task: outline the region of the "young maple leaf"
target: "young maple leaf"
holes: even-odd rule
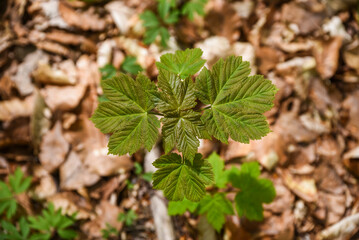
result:
[[[206,124],[208,132],[216,138],[227,144],[229,136],[236,141],[248,144],[250,139],[259,139],[270,132],[269,126],[263,113],[271,109],[277,88],[272,84],[270,80],[264,79],[262,75],[249,76],[250,70],[248,62],[243,62],[241,57],[235,57],[231,56],[225,60],[221,59],[214,65],[211,72],[204,68],[196,80],[196,93],[199,99],[205,104],[210,104],[209,108],[205,110],[202,119]]]
[[[109,153],[122,155],[128,153],[132,154],[143,146],[150,152],[158,137],[158,130],[160,123],[156,116],[150,111],[154,108],[153,97],[148,92],[157,88],[146,76],[139,74],[135,80],[124,74],[120,75],[104,81],[102,83],[103,90],[105,95],[109,101],[100,103],[91,119],[100,130],[104,133],[113,133],[110,138],[108,146],[109,148]]]
[[[153,174],[153,188],[156,189],[163,190],[165,197],[171,201],[181,201],[185,198],[191,201],[198,202],[205,196],[205,186],[213,183],[213,174],[211,166],[208,161],[203,159],[201,154],[196,154],[193,160],[193,163],[186,159],[182,159],[180,155],[173,153],[170,154],[162,156],[153,163],[154,166],[159,169]]]
[[[235,198],[235,202],[237,211],[239,216],[246,216],[250,220],[254,220],[259,221],[263,220],[263,210],[262,203],[269,203],[273,201],[276,195],[275,189],[271,180],[259,178],[260,170],[258,162],[249,162],[242,165],[240,170],[233,168],[229,176],[231,182],[233,186],[240,189]]]

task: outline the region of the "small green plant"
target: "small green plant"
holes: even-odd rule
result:
[[[111,224],[106,223],[106,228],[101,230],[102,236],[102,238],[106,239],[110,239],[109,238],[118,236],[119,233],[117,229],[110,225]]]
[[[11,223],[4,220],[1,221],[1,226],[3,229],[0,233],[0,239],[5,240],[25,240],[32,239],[28,236],[30,236],[30,227],[27,221],[24,217],[21,217],[19,221],[18,227],[17,227]]]
[[[29,187],[31,183],[31,177],[24,177],[24,175],[20,168],[17,168],[14,174],[9,176],[9,182],[8,184],[2,181],[0,181],[0,214],[1,214],[6,211],[6,216],[9,220],[15,214],[17,209],[17,205],[16,196],[20,194],[25,192]]]
[[[230,182],[233,187],[240,189],[239,190],[235,198],[235,205],[239,216],[245,216],[250,220],[255,220],[259,221],[263,219],[263,212],[262,203],[268,203],[274,200],[275,194],[275,190],[272,182],[266,179],[262,179],[258,178],[260,173],[259,164],[256,162],[243,163],[240,170],[234,167],[228,170],[224,170],[224,162],[215,152],[207,159],[213,167],[214,177],[215,181],[212,187],[216,187],[219,190],[225,188]],[[232,204],[226,197],[225,192],[216,192],[212,194],[208,193],[199,203],[190,201],[187,199],[180,201],[170,201],[168,207],[169,215],[180,215],[187,211],[198,214],[202,214],[206,216],[208,222],[219,232],[222,228],[225,221],[225,215],[234,215]]]
[[[53,203],[49,203],[47,209],[42,209],[42,215],[36,217],[32,216],[28,217],[30,223],[30,227],[40,232],[35,234],[33,234],[31,239],[46,240],[53,239],[57,235],[63,239],[74,239],[77,235],[76,231],[68,228],[75,224],[75,214],[71,216],[66,216],[61,214],[61,209],[55,210]]]
[[[127,153],[132,154],[143,147],[150,151],[156,142],[159,135],[159,129],[162,121],[162,134],[164,151],[166,155],[162,156],[152,164],[158,169],[153,175],[153,188],[163,190],[165,196],[171,201],[181,201],[186,198],[191,201],[200,202],[206,195],[206,187],[213,185],[216,178],[218,186],[222,186],[228,173],[216,176],[213,171],[213,165],[206,159],[202,159],[202,155],[197,152],[200,138],[207,139],[215,138],[227,144],[229,138],[246,144],[252,139],[259,139],[270,132],[269,126],[263,113],[271,109],[277,89],[271,82],[260,75],[249,76],[250,72],[249,63],[242,61],[241,57],[232,56],[225,59],[221,59],[209,70],[202,66],[206,63],[201,57],[202,53],[201,49],[187,49],[173,54],[169,53],[161,56],[161,61],[156,64],[159,70],[157,86],[143,74],[139,74],[135,80],[123,73],[101,82],[105,95],[109,101],[100,103],[91,119],[97,127],[104,133],[112,133],[108,143],[109,153],[122,155]],[[242,183],[231,183],[235,187],[241,189],[240,196],[256,196],[259,202],[268,202],[268,198],[262,188],[263,181],[257,180],[259,170],[252,173],[255,167],[249,167],[249,173],[240,171],[233,175],[240,179],[244,179]],[[245,211],[237,207],[240,215],[251,216],[252,210]],[[169,153],[176,147],[183,154]],[[200,73],[193,82],[193,76],[203,67]],[[246,188],[247,184],[258,189]],[[246,205],[238,198],[237,202]],[[258,210],[258,203],[254,205]],[[257,191],[256,195],[252,191]]]
[[[204,10],[207,0],[192,0],[188,1],[181,6],[177,5],[177,0],[158,0],[157,10],[157,14],[149,10],[146,11],[140,15],[141,20],[143,21],[143,25],[146,29],[144,40],[144,44],[149,44],[155,41],[158,35],[160,36],[161,40],[161,45],[166,48],[170,35],[168,31],[168,27],[178,22],[180,15],[186,16],[191,20],[193,20],[195,14],[202,15],[202,17],[205,13]]]
[[[126,225],[124,226],[132,226],[134,222],[137,218],[137,215],[134,210],[130,209],[127,213],[120,213],[118,217],[118,221],[121,222],[122,222]]]
[[[137,162],[136,161],[134,165],[135,169],[135,174],[146,181],[151,182],[152,180],[152,172],[143,173],[143,169],[141,165]]]

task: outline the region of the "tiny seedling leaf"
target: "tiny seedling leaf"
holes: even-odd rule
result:
[[[276,195],[275,189],[271,180],[259,178],[260,172],[259,164],[256,162],[249,162],[242,165],[240,170],[236,169],[236,171],[232,170],[229,176],[231,182],[233,186],[240,189],[235,198],[235,203],[237,211],[239,216],[246,216],[250,220],[254,220],[259,221],[263,220],[263,210],[262,203],[269,203],[273,201]]]
[[[225,216],[227,215],[231,215],[235,214],[233,209],[232,204],[226,197],[224,193],[216,193],[216,194],[212,196],[208,195],[202,199],[199,205],[199,214],[206,214],[206,217],[208,221],[218,233],[220,231],[222,227],[225,222]]]
[[[191,0],[187,2],[186,2],[182,9],[182,13],[183,15],[187,15],[188,18],[193,21],[196,13],[199,15],[203,16],[205,14],[204,9],[205,6],[207,2],[207,0]]]

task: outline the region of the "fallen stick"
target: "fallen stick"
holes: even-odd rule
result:
[[[333,239],[340,240],[349,239],[357,230],[359,226],[359,213],[355,214],[347,217],[335,224],[317,234],[316,239],[316,240]]]
[[[168,216],[167,206],[164,200],[164,197],[161,191],[156,191],[150,199],[150,205],[155,225],[156,233],[158,240],[175,240],[174,232],[171,219],[169,215]],[[157,169],[151,164],[160,157],[160,150],[156,147],[146,154],[144,161],[144,168],[145,172],[153,172]]]

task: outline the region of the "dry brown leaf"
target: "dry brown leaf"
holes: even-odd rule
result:
[[[69,190],[73,190],[80,189],[86,186],[90,186],[96,183],[100,179],[99,175],[90,171],[83,163],[80,157],[80,155],[73,151],[71,151],[66,161],[60,168],[60,185],[61,189]]]
[[[15,118],[20,117],[27,117],[31,115],[34,107],[34,95],[33,97],[32,95],[27,97],[23,100],[18,99],[18,98],[10,100],[4,101],[0,101],[0,121],[10,121]]]
[[[67,32],[55,30],[52,31],[46,34],[46,39],[63,44],[68,45],[80,45],[80,49],[86,52],[93,53],[95,53],[97,50],[96,44],[92,41],[84,37],[84,36],[72,34]]]
[[[55,125],[52,130],[46,133],[43,137],[40,149],[39,159],[44,168],[48,171],[51,172],[57,169],[64,161],[67,154],[69,150],[70,146],[63,136],[62,131],[62,126],[59,120]]]
[[[284,170],[282,174],[283,181],[288,188],[292,190],[294,194],[295,194],[302,199],[308,202],[316,202],[318,199],[318,194],[314,179],[309,177],[303,176],[296,176],[292,175],[289,171],[285,170]]]
[[[61,16],[65,22],[71,26],[78,28],[85,31],[91,30],[94,31],[102,31],[106,28],[106,24],[105,20],[90,12],[83,12],[81,13],[74,10],[65,3],[60,1],[59,6],[59,11]]]
[[[130,27],[130,19],[135,13],[134,9],[131,8],[127,6],[124,2],[120,1],[113,1],[105,5],[105,9],[109,12],[110,12],[112,18],[117,27],[123,35],[127,33]]]
[[[39,183],[34,189],[33,196],[35,199],[39,199],[42,200],[47,198],[53,195],[57,192],[57,187],[55,182],[53,178],[46,169],[41,166],[38,166],[34,168],[34,173],[33,173],[36,178],[39,178]]]
[[[47,84],[68,85],[72,85],[76,83],[76,79],[74,78],[69,78],[66,73],[58,69],[51,68],[50,64],[44,63],[40,63],[38,67],[33,73],[34,80],[41,83]]]
[[[73,53],[70,49],[60,44],[48,41],[39,41],[41,42],[37,42],[33,43],[35,44],[37,48],[59,55],[67,57],[73,57],[74,54]]]
[[[35,69],[37,66],[39,61],[46,61],[48,57],[46,56],[44,52],[40,50],[36,50],[26,56],[23,62],[19,65],[15,76],[11,77],[14,82],[21,95],[24,96],[31,94],[34,90],[34,87],[31,80],[31,74]]]
[[[262,47],[258,49],[257,48],[256,55],[258,59],[259,57],[259,69],[262,74],[267,74],[268,72],[276,67],[277,63],[281,62],[284,60],[284,56],[282,52],[270,47]]]
[[[85,94],[89,80],[88,78],[84,78],[79,72],[79,82],[74,86],[47,86],[40,91],[44,98],[46,103],[53,112],[57,109],[61,110],[66,111],[70,110],[78,106],[81,100]],[[78,60],[77,64],[77,68],[80,69],[84,62],[88,62],[88,57],[85,55]],[[87,70],[89,73],[88,69]]]
[[[239,28],[241,24],[241,20],[237,12],[233,9],[232,5],[228,4],[225,2],[222,4],[209,11],[206,15],[205,19],[207,27],[212,33],[214,35],[226,37],[230,42],[233,42],[240,38],[240,33]]]
[[[94,217],[94,214],[92,212],[93,207],[91,205],[88,201],[72,192],[62,192],[52,196],[47,199],[48,201],[53,203],[56,209],[62,208],[62,213],[65,214],[71,215],[75,213],[77,213],[76,215],[76,219],[89,219]]]
[[[297,114],[298,114],[301,102],[297,99],[292,100],[294,101],[290,100],[283,104],[281,112],[279,117],[276,122],[275,126],[273,127],[273,131],[281,135],[284,139],[284,141],[288,141],[293,140],[296,142],[310,142],[316,139],[317,134],[311,131],[304,127],[298,118]],[[288,111],[289,104],[292,104],[291,110]]]
[[[331,78],[335,73],[338,67],[338,65],[340,49],[342,45],[342,38],[340,37],[336,37],[326,41],[316,41],[313,48],[313,54],[316,60],[316,68],[318,72],[323,79]]]
[[[121,230],[123,224],[121,222],[117,221],[118,216],[122,211],[116,206],[106,201],[101,201],[99,205],[97,205],[95,211],[97,215],[95,219],[82,225],[81,227],[82,231],[93,238],[101,238],[102,236],[101,230],[106,228],[106,223],[110,225],[118,230]]]
[[[343,55],[345,63],[350,67],[356,70],[356,71],[359,75],[359,41],[358,39],[348,46],[346,48]]]
[[[358,177],[359,177],[359,146],[345,153],[343,157],[343,161],[344,165],[348,168],[348,170]]]
[[[287,22],[292,24],[296,24],[301,34],[308,34],[316,30],[320,29],[325,16],[324,12],[312,12],[306,9],[301,5],[295,2],[291,2],[283,5],[281,13],[282,17],[282,21]]]
[[[284,185],[281,179],[277,178],[278,179],[273,179],[273,182],[275,187],[276,193],[276,197],[273,201],[273,202],[269,204],[265,204],[264,207],[267,210],[275,213],[278,214],[285,212],[287,209],[292,207],[294,203],[294,196]]]
[[[343,108],[348,109],[349,111],[349,120],[346,126],[346,130],[347,128],[353,136],[357,139],[359,139],[359,91],[355,91],[344,100],[343,104]]]

